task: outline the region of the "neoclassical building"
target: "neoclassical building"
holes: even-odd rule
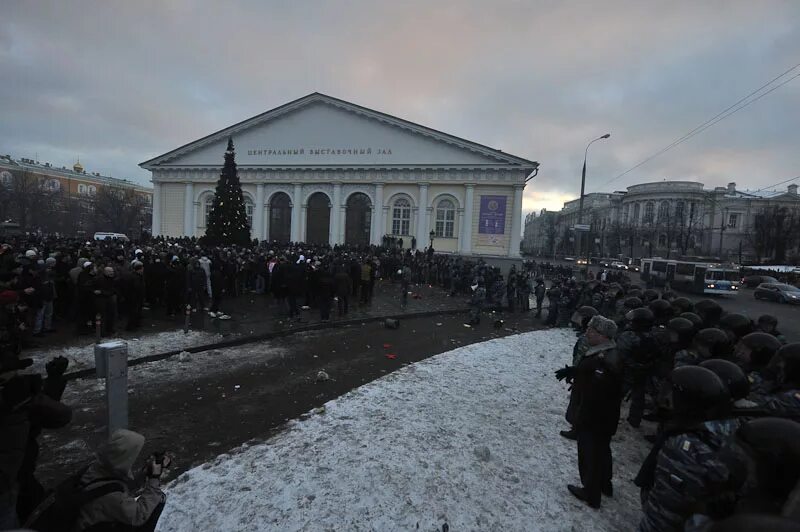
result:
[[[233,139],[252,236],[261,240],[340,244],[380,244],[385,234],[401,237],[408,248],[413,237],[420,249],[429,245],[432,232],[437,251],[498,256],[519,256],[522,200],[526,180],[537,173],[538,163],[326,95],[313,93],[180,147],[140,164],[153,173],[153,235],[202,237],[229,136]]]
[[[588,225],[589,255],[598,257],[701,256],[744,262],[761,260],[780,255],[793,256],[800,254],[800,239],[796,234],[800,226],[800,197],[797,184],[788,184],[785,190],[739,190],[734,183],[707,190],[701,182],[665,180],[629,186],[625,191],[585,194],[583,222]],[[578,199],[566,202],[558,213],[543,211],[538,215],[529,214],[525,220],[525,250],[529,253],[547,256],[555,254],[578,255],[574,228],[577,222]],[[781,226],[771,232],[767,226],[773,218]],[[779,254],[777,246],[784,248]]]

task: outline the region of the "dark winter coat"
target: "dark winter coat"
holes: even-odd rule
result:
[[[336,273],[333,279],[335,287],[335,292],[338,297],[346,297],[351,293],[352,289],[352,281],[349,275],[342,270]]]
[[[577,367],[572,391],[579,397],[579,401],[576,405],[574,424],[577,430],[587,430],[609,436],[616,433],[623,393],[621,370],[614,342],[610,341],[601,345],[590,347],[586,352]]]

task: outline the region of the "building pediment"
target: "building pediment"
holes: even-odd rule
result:
[[[228,137],[234,140],[237,164],[243,167],[314,167],[318,166],[375,167],[429,166],[446,167],[502,167],[534,170],[538,163],[353,104],[317,93],[310,95],[237,124],[142,163],[142,167],[150,170],[186,167],[221,167]]]

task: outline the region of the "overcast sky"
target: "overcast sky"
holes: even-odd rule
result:
[[[138,163],[217,130],[307,94],[318,91],[541,162],[541,173],[525,190],[524,210],[556,208],[579,193],[583,153],[588,140],[611,131],[611,139],[595,143],[590,150],[587,191],[623,189],[633,183],[671,179],[700,180],[711,186],[735,181],[740,188],[759,188],[800,175],[800,77],[613,183],[607,182],[800,61],[800,0],[652,1],[382,1],[276,2],[256,1],[3,1],[0,19],[0,153],[70,166],[78,156],[88,171],[148,182],[149,174]]]

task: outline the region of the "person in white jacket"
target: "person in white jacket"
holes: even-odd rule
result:
[[[205,256],[202,256],[199,260],[200,266],[205,273],[206,277],[206,281],[207,295],[210,301],[212,297],[211,280],[211,265],[212,261]],[[207,308],[203,310],[208,310]]]

